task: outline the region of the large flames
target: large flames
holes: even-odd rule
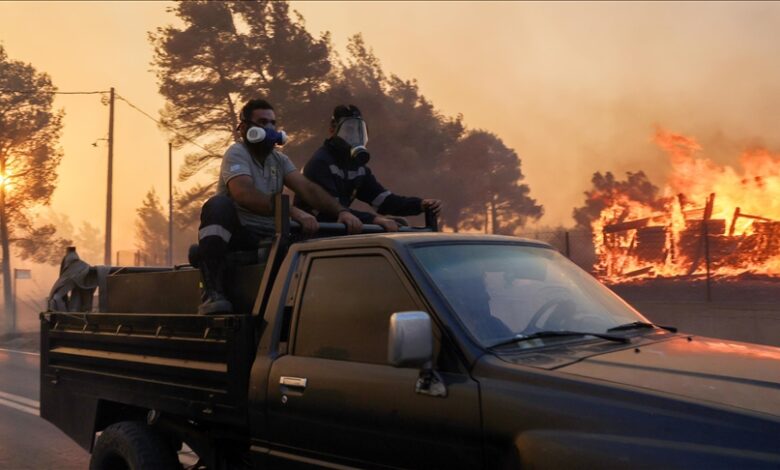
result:
[[[666,132],[658,129],[654,141],[669,155],[673,169],[663,191],[663,197],[652,203],[638,202],[623,194],[613,194],[592,226],[597,257],[596,272],[604,278],[614,281],[647,277],[698,276],[709,272],[714,276],[733,276],[745,273],[780,276],[780,155],[773,155],[765,150],[746,151],[740,158],[739,169],[719,165],[701,155],[702,148],[694,138]]]

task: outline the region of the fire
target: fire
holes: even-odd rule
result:
[[[592,224],[594,244],[597,256],[596,272],[605,278],[614,281],[643,277],[700,276],[708,271],[715,276],[731,276],[750,273],[780,277],[780,157],[763,149],[744,151],[737,168],[719,165],[701,155],[703,150],[696,139],[658,129],[654,137],[655,143],[669,155],[672,169],[660,200],[652,205],[635,201],[622,194],[612,194],[606,200],[607,206]]]

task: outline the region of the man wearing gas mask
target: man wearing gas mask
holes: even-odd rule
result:
[[[367,165],[370,155],[366,147],[368,140],[368,129],[359,109],[353,105],[339,105],[334,109],[330,125],[329,136],[305,166],[303,174],[309,179],[322,187],[344,207],[349,207],[356,198],[371,205],[381,215],[350,209],[363,223],[371,223],[380,225],[387,231],[398,231],[398,222],[382,215],[401,216],[417,215],[429,208],[438,214],[441,208],[441,201],[436,199],[425,199],[397,195],[386,189],[380,184]],[[313,208],[302,199],[296,196],[295,205],[316,215],[319,221],[331,221],[333,216]]]
[[[255,99],[246,103],[241,111],[238,130],[242,139],[228,148],[222,161],[216,194],[203,205],[199,230],[198,261],[204,288],[204,300],[198,309],[201,314],[232,312],[232,305],[225,296],[225,284],[226,256],[229,251],[254,251],[270,240],[275,233],[273,196],[281,192],[286,186],[295,192],[297,197],[346,226],[349,233],[359,233],[363,227],[359,219],[319,187],[298,172],[288,157],[275,148],[288,140],[284,131],[277,131],[273,107],[266,100]],[[312,215],[294,206],[290,214],[292,219],[300,223],[304,233],[312,233],[318,230],[318,222]]]

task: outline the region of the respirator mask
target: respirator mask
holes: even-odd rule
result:
[[[275,145],[284,145],[288,140],[287,134],[283,131],[277,131],[275,125],[275,120],[261,118],[259,123],[250,119],[250,112],[246,110],[242,110],[241,116],[241,121],[246,128],[246,132],[243,137],[246,145],[256,153],[264,156],[270,153]]]
[[[368,162],[370,155],[366,147],[368,140],[368,134],[367,127],[364,120],[358,117],[348,117],[340,120],[336,129],[335,136],[343,140],[350,148],[349,153],[350,157],[364,164]]]
[[[247,144],[267,144],[270,146],[277,145],[284,145],[288,140],[287,134],[283,131],[277,131],[273,125],[268,125],[265,127],[260,127],[252,123],[248,123],[252,126],[247,130],[246,137]]]

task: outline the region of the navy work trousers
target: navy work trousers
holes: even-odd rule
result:
[[[225,268],[227,252],[259,250],[257,249],[269,239],[263,237],[242,225],[239,219],[234,202],[229,197],[222,195],[217,195],[212,197],[203,205],[200,218],[198,255],[199,259],[199,267],[212,273],[215,278],[221,278]],[[222,285],[215,286],[215,288],[221,292]]]

